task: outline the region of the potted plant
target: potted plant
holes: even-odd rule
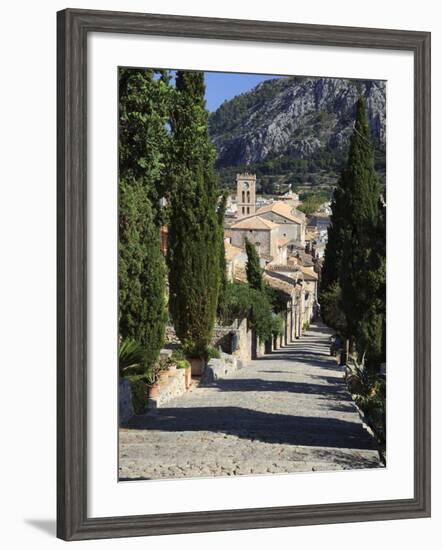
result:
[[[148,392],[149,398],[153,399],[157,399],[159,394],[159,386],[157,376],[157,370],[155,367],[151,367],[146,373],[145,378],[149,388]]]
[[[188,343],[183,346],[183,350],[185,357],[188,361],[190,363],[192,375],[197,376],[201,376],[207,364],[207,349],[202,349],[198,347],[192,343]]]

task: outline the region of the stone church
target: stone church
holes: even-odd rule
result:
[[[246,173],[244,174],[237,174],[236,180],[237,182],[237,212],[238,218],[255,214],[256,208],[256,175]]]

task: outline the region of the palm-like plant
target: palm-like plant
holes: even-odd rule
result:
[[[128,374],[137,374],[144,370],[145,354],[144,348],[136,341],[132,339],[123,339],[120,344],[119,349],[119,370],[120,376],[124,376]]]

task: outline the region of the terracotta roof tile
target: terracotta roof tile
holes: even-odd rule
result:
[[[270,230],[278,227],[278,224],[266,219],[262,218],[258,215],[254,215],[249,217],[243,218],[239,220],[231,226],[231,229],[247,229],[254,230],[252,229],[263,230]]]
[[[277,201],[273,203],[265,206],[264,206],[257,210],[256,215],[272,212],[275,213],[293,222],[298,224],[302,224],[303,220],[299,217],[293,216],[293,207],[289,205],[282,201]]]

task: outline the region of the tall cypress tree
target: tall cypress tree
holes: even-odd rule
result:
[[[167,317],[165,286],[166,278],[165,261],[160,249],[158,228],[154,222],[154,214],[143,183],[138,180],[120,179],[119,207],[120,205],[119,225],[119,331],[122,337],[135,340],[141,344],[145,351],[145,367],[151,366],[156,360],[164,341],[165,325]]]
[[[264,284],[262,274],[262,270],[260,264],[259,256],[256,249],[255,245],[246,238],[245,243],[245,247],[247,255],[247,262],[246,267],[247,279],[250,287],[261,292],[264,288]]]
[[[383,319],[382,310],[386,305],[382,300],[382,288],[385,272],[385,235],[382,229],[381,186],[374,165],[374,154],[364,100],[361,97],[358,101],[355,126],[350,145],[348,161],[341,178],[342,198],[340,205],[343,222],[341,227],[342,249],[339,268],[343,310],[346,318],[348,334],[356,342],[357,350],[361,353],[366,353],[367,363],[373,366],[381,360]]]
[[[323,320],[341,334],[346,336],[347,332],[345,317],[342,311],[342,292],[340,284],[340,278],[344,240],[344,232],[346,220],[345,213],[343,184],[342,177],[334,191],[331,207],[332,211],[330,227],[328,229],[328,239],[324,257],[324,261],[321,272],[320,285],[319,300],[321,304],[321,311]]]
[[[147,195],[152,204],[155,221],[160,225],[161,221],[159,201],[167,192],[165,185],[165,170],[169,160],[170,137],[167,128],[173,94],[173,90],[169,83],[170,78],[167,71],[156,71],[148,69],[121,68],[119,74],[119,177],[143,182]]]
[[[170,296],[169,309],[177,335],[188,349],[203,355],[210,342],[215,320],[220,282],[220,268],[219,223],[217,213],[218,187],[214,171],[215,151],[208,133],[208,114],[206,110],[204,97],[205,89],[203,72],[178,71],[176,78],[176,92],[171,120],[172,136],[172,151],[169,181],[171,185],[168,255]]]
[[[119,142],[119,332],[122,337],[137,340],[146,350],[146,367],[154,363],[163,344],[166,319],[166,281],[165,262],[160,250],[159,217],[159,190],[164,177],[165,160],[168,154],[168,138],[165,126],[168,116],[169,87],[167,73],[156,74],[151,70],[121,69],[119,75],[119,121],[120,125]]]
[[[219,258],[220,280],[217,311],[219,315],[226,298],[227,286],[227,277],[224,238],[224,222],[227,200],[227,192],[224,192],[221,196],[218,206],[217,215],[218,215],[219,249]]]

